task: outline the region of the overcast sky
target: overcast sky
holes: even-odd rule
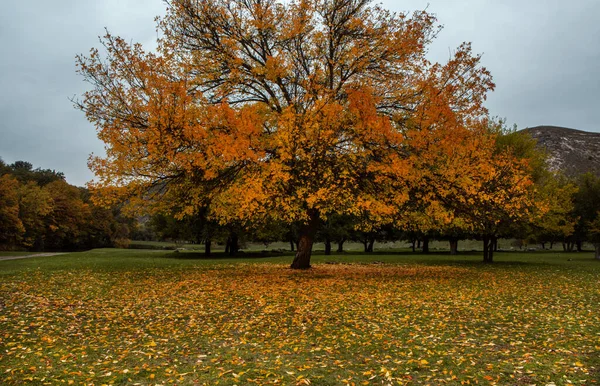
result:
[[[86,121],[83,113],[73,108],[69,98],[83,93],[88,87],[75,72],[75,55],[99,46],[98,39],[105,27],[115,34],[151,47],[156,38],[154,17],[164,13],[165,7],[161,0],[105,0],[99,1],[61,0],[55,1],[29,0],[4,2],[0,17],[0,157],[7,162],[26,160],[38,167],[54,169],[64,172],[71,184],[83,185],[93,177],[86,164],[90,153],[103,154],[103,144],[97,139],[93,126]],[[483,53],[483,63],[491,72],[497,87],[487,100],[490,114],[506,117],[508,122],[522,128],[540,125],[554,125],[600,132],[600,0],[535,0],[383,0],[384,7],[396,11],[427,10],[436,14],[444,29],[430,50],[431,59],[439,61],[447,60],[450,51],[464,41],[471,41],[475,52]]]

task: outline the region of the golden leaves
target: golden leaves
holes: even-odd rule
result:
[[[577,268],[531,265],[515,267],[507,265],[486,269],[476,267],[370,264],[318,264],[309,272],[294,272],[278,264],[222,264],[182,261],[174,263],[133,253],[120,261],[135,259],[137,267],[117,265],[108,270],[94,269],[21,271],[3,276],[0,286],[0,381],[4,384],[31,382],[115,383],[240,384],[319,384],[323,383],[372,384],[464,384],[485,383],[509,384],[527,376],[531,383],[545,384],[563,379],[592,381],[597,360],[593,356],[600,346],[596,320],[598,297],[596,272]],[[74,259],[106,259],[106,251],[77,255]]]
[[[20,240],[25,230],[23,223],[19,217],[19,182],[13,177],[8,174],[0,175],[0,218],[2,218],[2,222],[0,225],[0,243],[13,243]]]

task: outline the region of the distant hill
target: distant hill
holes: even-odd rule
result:
[[[600,133],[589,132],[562,127],[548,126],[538,126],[522,130],[528,133],[538,141],[538,146],[546,150],[549,155],[549,166],[552,171],[560,170],[568,176],[576,176],[583,173],[591,172],[600,177]]]

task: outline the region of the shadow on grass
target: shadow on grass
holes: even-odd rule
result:
[[[351,255],[370,256],[385,255],[404,256],[418,256],[422,257],[425,256],[436,256],[434,255],[453,257],[448,251],[431,251],[428,253],[423,253],[419,251],[413,252],[410,250],[398,250],[390,249],[388,250],[380,250],[372,252],[367,253],[362,251],[346,251],[339,253],[337,252],[333,255],[338,255],[342,256],[346,255],[353,256]],[[466,255],[477,256],[483,253],[480,251],[461,251],[458,256],[462,256]],[[323,251],[317,251],[312,254],[324,255]]]
[[[370,264],[397,264],[408,263],[417,265],[432,266],[451,266],[474,267],[491,267],[489,268],[498,267],[525,266],[548,266],[553,265],[546,262],[503,261],[496,261],[492,263],[486,263],[481,260],[469,259],[459,259],[461,258],[449,259],[427,258],[432,255],[411,255],[411,259],[401,260],[401,259],[390,261],[367,261],[363,260],[359,261],[327,260],[323,263],[330,264]]]
[[[503,251],[495,252],[493,263],[483,263],[483,256],[481,251],[467,251],[461,252],[457,255],[452,255],[447,251],[433,251],[429,253],[414,253],[410,251],[379,251],[371,253],[366,253],[355,251],[351,251],[329,257],[317,254],[317,258],[328,263],[372,262],[398,264],[406,263],[419,265],[436,266],[491,267],[550,267],[576,265],[575,262],[589,262],[590,259],[583,255],[575,257],[571,254],[562,256],[558,253]]]
[[[241,251],[234,255],[233,256],[224,252],[214,252],[207,256],[204,252],[177,252],[177,251],[166,255],[167,258],[187,260],[224,260],[229,259],[233,260],[240,259],[256,259],[278,257],[289,256],[293,256],[293,252],[267,251],[248,251],[250,252]]]
[[[461,266],[484,267],[491,267],[489,268],[498,267],[523,266],[549,266],[553,264],[546,262],[542,262],[506,260],[496,260],[492,263],[487,263],[482,260],[465,260],[459,259],[455,260],[437,259],[428,259],[426,260],[414,260],[410,262],[412,263],[425,265],[452,266]]]
[[[482,251],[463,251],[456,255],[452,255],[447,251],[432,251],[428,254],[414,253],[409,250],[388,250],[369,253],[358,251],[350,251],[325,255],[324,251],[313,251],[312,264],[413,264],[429,266],[455,266],[480,268],[485,267],[550,267],[575,265],[582,262],[590,262],[590,258],[585,254],[575,256],[571,253],[563,256],[556,252],[547,252],[500,251],[495,254],[493,263],[483,263]],[[246,260],[278,258],[288,258],[292,260],[295,252],[282,250],[245,251],[241,250],[234,257],[222,251],[213,252],[209,257],[202,252],[196,251],[174,252],[168,253],[163,256],[170,259],[185,260]]]

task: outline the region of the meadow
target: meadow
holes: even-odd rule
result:
[[[314,255],[312,269],[303,272],[288,269],[292,256],[226,258],[218,254],[210,260],[195,252],[100,249],[51,257],[0,261],[0,384],[155,384],[242,385],[253,384],[318,385],[402,385],[415,384],[556,385],[600,383],[600,263],[592,259],[592,253],[532,252],[506,252],[497,254],[494,265],[482,265],[480,253],[415,255],[408,252],[364,254]]]

